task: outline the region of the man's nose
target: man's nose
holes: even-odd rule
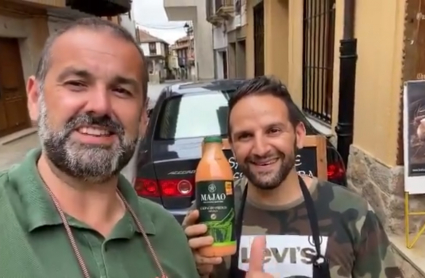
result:
[[[111,113],[112,107],[111,96],[107,89],[103,86],[99,86],[97,87],[92,89],[93,91],[89,94],[89,98],[87,102],[86,109],[88,111],[100,116],[107,115]]]
[[[252,150],[252,154],[259,156],[264,156],[269,152],[271,147],[270,146],[267,141],[263,136],[256,136],[254,140],[254,145]]]

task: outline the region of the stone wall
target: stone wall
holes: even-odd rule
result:
[[[375,210],[382,222],[388,234],[400,237],[404,234],[404,168],[400,166],[390,168],[375,159],[360,149],[352,145],[350,149],[350,153],[347,170],[348,187],[357,192],[367,199]],[[425,277],[419,266],[407,257],[407,255],[396,247],[393,242],[395,258],[405,277],[412,278],[421,278]],[[410,211],[425,211],[425,196],[410,196]],[[416,234],[425,221],[425,216],[410,217],[410,232]]]
[[[360,149],[352,145],[351,147],[347,170],[348,186],[365,197],[375,209],[388,233],[399,235],[404,234],[404,167],[398,166],[390,168],[375,159]],[[425,211],[425,196],[410,196],[410,211]],[[425,221],[425,217],[410,217],[410,228],[411,232],[417,233]]]

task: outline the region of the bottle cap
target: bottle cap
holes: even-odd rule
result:
[[[204,138],[204,143],[222,143],[222,138],[219,136],[208,136]]]

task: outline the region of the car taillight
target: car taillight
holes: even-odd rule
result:
[[[335,162],[333,163],[329,163],[328,166],[327,170],[328,180],[335,180],[343,178],[345,173],[345,167],[339,162]]]
[[[136,191],[139,196],[148,197],[158,197],[160,196],[160,192],[156,180],[150,179],[146,179],[140,178],[142,179],[136,179],[135,188]]]
[[[193,186],[194,182],[186,179],[181,180],[179,179],[163,180],[159,180],[159,184],[156,180],[148,179],[136,179],[135,189],[138,195],[144,197],[178,197],[191,196],[193,193]]]

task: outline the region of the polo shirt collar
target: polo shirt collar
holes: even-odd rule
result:
[[[34,149],[29,152],[21,164],[12,167],[9,171],[9,178],[15,186],[18,193],[21,198],[21,202],[26,212],[26,222],[28,231],[31,232],[41,227],[64,224],[63,223],[53,203],[50,196],[46,190],[44,183],[38,171],[37,162],[41,155],[41,149]],[[153,222],[148,212],[143,210],[140,206],[139,198],[131,185],[124,176],[120,175],[119,178],[118,187],[123,196],[135,213],[147,234],[155,235],[155,228]],[[84,224],[69,216],[67,216],[70,225],[75,227],[88,228]],[[132,220],[132,225],[130,225],[132,232],[138,231],[137,226],[128,211],[124,217]]]

